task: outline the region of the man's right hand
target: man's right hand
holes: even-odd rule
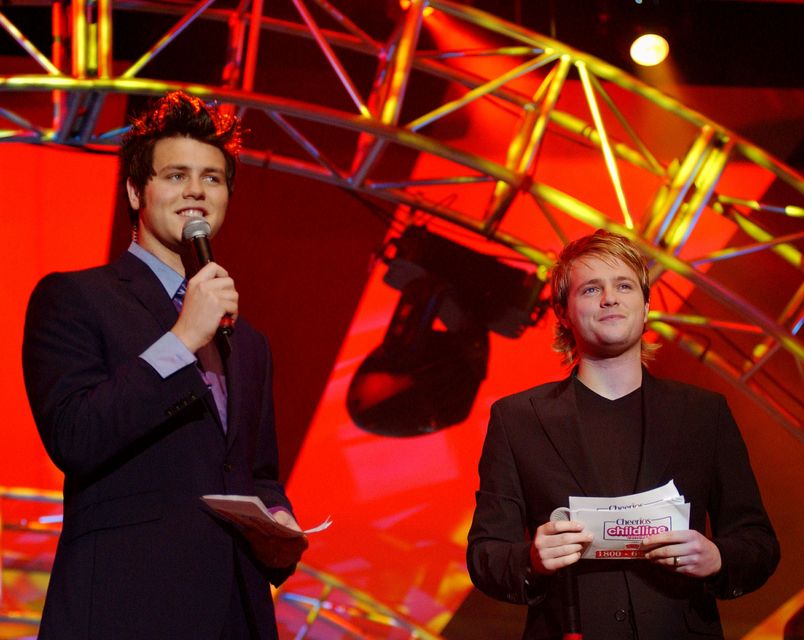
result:
[[[182,308],[178,320],[171,330],[191,352],[195,353],[213,339],[224,315],[228,314],[235,320],[238,310],[238,296],[233,280],[224,269],[214,262],[206,265],[187,283],[187,288]]]
[[[593,534],[583,531],[584,524],[576,521],[551,521],[539,526],[530,549],[530,559],[533,570],[544,575],[549,575],[560,569],[575,563],[580,559],[584,549],[592,542]]]
[[[267,536],[258,530],[247,528],[243,530],[243,534],[250,543],[253,550],[258,559],[267,567],[284,569],[293,566],[299,562],[303,553],[309,546],[307,536],[291,537]],[[278,523],[294,531],[303,532],[291,512],[283,507],[272,507],[270,511]]]

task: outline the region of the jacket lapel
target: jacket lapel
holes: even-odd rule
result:
[[[593,469],[586,463],[579,438],[579,421],[573,379],[574,374],[559,383],[548,398],[531,396],[531,404],[544,431],[561,459],[585,495],[592,496],[599,494],[594,490],[601,484],[596,480]]]
[[[177,312],[175,307],[156,276],[147,265],[127,250],[112,266],[119,278],[125,285],[136,299],[138,299],[145,309],[151,313],[164,331],[169,331],[175,323],[177,318]]]
[[[138,299],[145,309],[153,315],[164,332],[169,331],[174,325],[178,316],[177,310],[158,278],[144,262],[127,251],[111,266],[134,297]],[[212,393],[205,393],[203,399],[222,433],[223,427]],[[227,371],[227,393],[231,394],[232,387],[224,359],[224,366]],[[227,422],[232,423],[231,417]],[[229,402],[231,410],[231,399]]]
[[[228,338],[228,346],[219,344],[219,349],[223,363],[226,377],[227,397],[227,449],[232,446],[237,436],[238,426],[240,421],[239,417],[243,403],[239,393],[242,389],[242,385],[237,383],[235,378],[240,369],[240,351],[237,345],[238,341],[236,329],[234,334]]]

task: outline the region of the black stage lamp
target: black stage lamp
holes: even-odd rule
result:
[[[380,435],[399,437],[413,436],[432,432],[462,421],[467,417],[480,384],[485,377],[488,358],[488,330],[469,315],[452,313],[453,328],[438,329],[439,311],[446,306],[457,307],[453,298],[454,294],[443,282],[425,276],[408,284],[401,296],[382,344],[365,359],[352,379],[347,396],[347,408],[355,424],[367,431]]]
[[[356,425],[369,432],[384,436],[407,437],[430,433],[461,422],[468,416],[480,384],[486,375],[489,350],[488,330],[510,337],[517,337],[543,314],[547,303],[539,297],[545,282],[534,274],[503,264],[495,257],[480,254],[418,226],[412,226],[391,243],[395,255],[385,258],[389,266],[384,282],[403,291],[382,344],[365,359],[351,381],[347,396],[347,409]]]

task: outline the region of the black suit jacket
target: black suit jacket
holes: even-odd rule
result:
[[[111,265],[79,272],[50,274],[34,290],[27,311],[23,351],[25,382],[35,421],[48,454],[64,474],[64,523],[52,573],[40,633],[42,638],[74,639],[219,638],[238,566],[263,637],[274,638],[276,631],[268,579],[279,584],[289,573],[262,569],[240,537],[210,513],[199,497],[207,493],[258,494],[266,504],[291,507],[277,478],[277,454],[271,386],[271,360],[267,340],[243,321],[238,321],[226,367],[228,394],[228,433],[224,435],[213,399],[196,367],[188,366],[164,379],[138,355],[173,326],[178,314],[161,284],[147,265],[128,252]]]
[[[580,594],[580,607],[585,640],[631,638],[633,625],[641,638],[671,640],[704,636],[723,637],[714,597],[736,597],[763,585],[780,560],[777,540],[762,504],[742,438],[723,397],[693,386],[655,378],[643,371],[644,444],[636,491],[649,490],[672,480],[691,505],[690,527],[704,533],[708,515],[712,538],[722,554],[723,571],[706,581],[670,573],[645,561],[584,560],[575,565]],[[529,606],[524,639],[561,638],[561,604],[556,579],[531,572],[528,550],[537,527],[548,521],[552,509],[567,505],[569,495],[590,496],[602,495],[592,466],[585,461],[579,441],[574,387],[571,377],[501,399],[494,405],[479,467],[480,483],[467,553],[468,569],[475,585],[492,597]]]

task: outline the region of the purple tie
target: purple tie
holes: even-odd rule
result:
[[[174,305],[179,312],[183,306],[183,302],[186,292],[186,280],[182,280],[182,281],[178,289],[174,295],[172,300]]]

